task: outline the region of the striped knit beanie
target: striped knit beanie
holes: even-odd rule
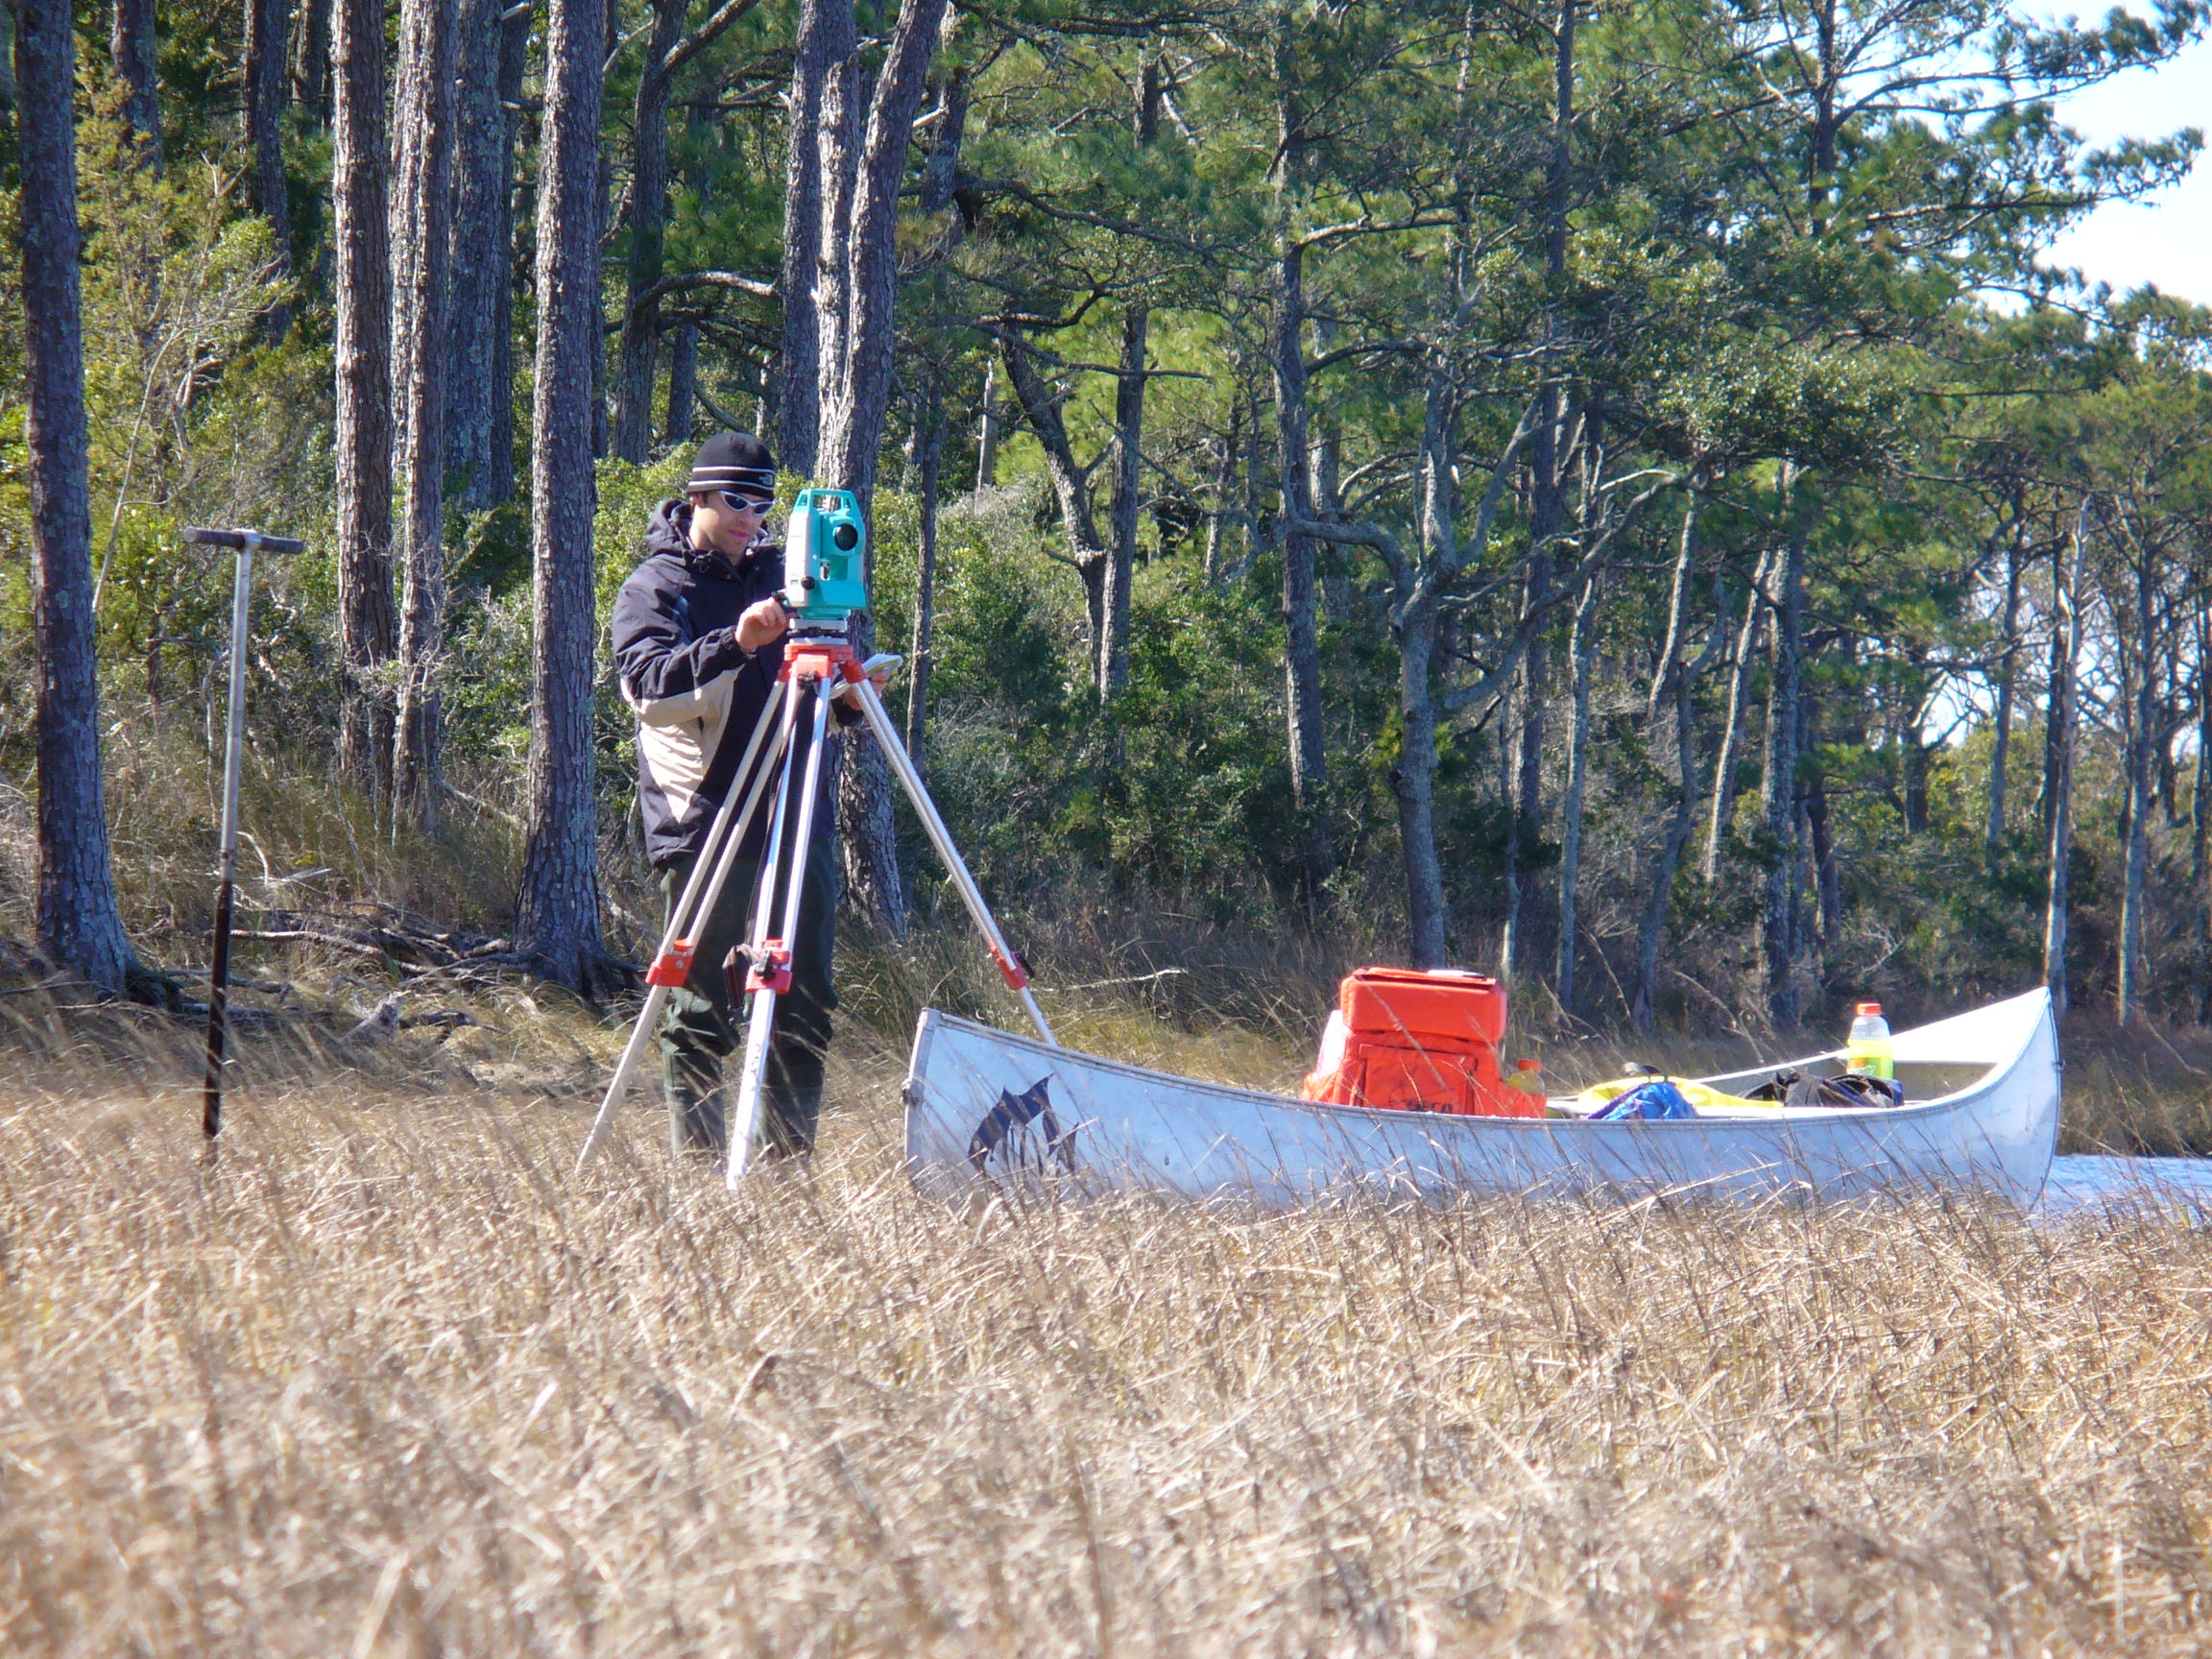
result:
[[[766,445],[749,433],[718,433],[704,444],[692,463],[685,492],[693,494],[733,490],[772,496],[776,487],[776,460]]]

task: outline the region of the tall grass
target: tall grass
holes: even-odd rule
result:
[[[1820,1211],[1474,1203],[1439,1210],[1343,1206],[1275,1216],[1151,1200],[949,1207],[921,1200],[899,1167],[896,1086],[905,1032],[924,1004],[1016,1019],[998,980],[951,909],[902,944],[847,932],[830,1136],[813,1170],[770,1172],[738,1196],[663,1152],[656,1114],[634,1100],[613,1156],[579,1182],[566,1175],[619,1022],[531,983],[423,992],[479,1020],[447,1041],[352,1042],[346,1028],[391,987],[379,969],[300,946],[247,948],[241,970],[299,987],[243,1011],[241,1077],[218,1164],[197,1142],[195,1026],[144,1008],[86,1005],[0,957],[0,1645],[6,1654],[1021,1653],[2200,1652],[2212,1621],[2211,1235],[2189,1218],[2110,1214],[2039,1223],[1973,1203]],[[1263,1088],[1293,1085],[1343,969],[1387,951],[1355,931],[1316,937],[1069,887],[1011,917],[1064,1038],[1099,1052]],[[513,845],[474,836],[465,855],[350,816],[310,779],[256,777],[249,902],[278,908],[297,870],[328,867],[323,890],[493,925]],[[2212,1144],[2211,1053],[2176,1033],[2070,1030],[2069,1143],[2163,1151]],[[190,957],[206,895],[173,732],[120,744],[117,843],[133,918]],[[1528,1020],[1517,1039],[1562,1087],[1619,1071],[1626,1058],[1712,1071],[1822,1046],[1820,1037],[1631,1046]],[[20,865],[20,817],[11,808],[0,853]]]
[[[944,1654],[2200,1651],[2212,1615],[2212,1418],[2204,1411],[2212,1234],[2143,1216],[2036,1227],[2001,1209],[1326,1208],[1275,1216],[1154,1201],[948,1207],[918,1198],[896,1159],[895,1068],[857,1040],[843,1049],[830,1141],[813,1172],[764,1177],[737,1196],[661,1151],[654,1118],[635,1107],[612,1159],[570,1181],[584,1114],[508,1094],[354,1077],[246,1090],[217,1165],[203,1163],[186,1099],[17,1079],[0,1116],[0,1649],[12,1653]]]

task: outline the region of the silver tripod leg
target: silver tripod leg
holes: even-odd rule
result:
[[[872,680],[857,681],[858,696],[870,725],[941,859],[945,863],[964,902],[1011,988],[1015,990],[1046,1044],[1060,1046],[1029,987],[1028,974],[1008,945],[890,719]]]
[[[773,966],[787,969],[797,945],[805,880],[826,741],[827,724],[835,680],[827,677],[816,682],[811,735],[795,824],[790,825],[790,870],[783,901],[781,931],[768,932],[775,910],[775,881],[787,825],[792,754],[785,748],[784,773],[762,868],[761,885],[751,944],[756,971],[771,969],[763,950],[771,939],[780,940],[783,961]],[[735,1118],[730,1128],[724,1177],[729,1190],[736,1190],[749,1167],[758,1131],[763,1082],[779,993],[772,979],[753,992]]]
[[[675,946],[688,938],[698,917],[711,914],[770,779],[778,775],[777,761],[788,747],[797,703],[781,681],[773,690],[684,889],[672,910],[655,958],[656,965],[666,959]],[[573,1169],[579,1174],[599,1152],[611,1129],[629,1083],[656,1028],[671,986],[652,984]],[[764,759],[761,752],[773,733],[774,744]]]

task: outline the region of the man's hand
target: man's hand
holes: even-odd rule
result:
[[[739,646],[749,652],[757,651],[781,637],[789,629],[788,615],[779,598],[772,597],[754,604],[742,613],[736,625],[736,637]]]
[[[902,660],[894,656],[872,660],[868,666],[868,677],[879,696],[886,687],[893,672]],[[856,686],[849,682],[840,687],[836,695],[847,707],[856,709],[860,707]]]

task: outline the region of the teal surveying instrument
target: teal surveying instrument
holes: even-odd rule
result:
[[[868,609],[869,596],[865,579],[867,534],[856,497],[848,491],[810,488],[799,492],[787,528],[784,557],[785,585],[781,598],[796,623],[843,622],[852,613]]]
[[[792,984],[792,942],[796,939],[811,834],[822,803],[822,773],[831,699],[854,699],[1004,978],[1047,1045],[1059,1046],[1032,992],[1027,967],[1007,943],[892,723],[871,673],[898,664],[895,656],[860,661],[848,639],[849,618],[869,609],[866,524],[856,496],[844,490],[807,488],[799,493],[786,529],[782,603],[791,619],[777,684],[753,733],[646,974],[647,996],[576,1164],[579,1173],[604,1145],[633,1073],[652,1039],[668,995],[693,975],[697,925],[713,911],[757,811],[768,805],[766,842],[743,944],[717,966],[729,982],[732,1005],[744,1007],[745,1040],[724,1172],[728,1188],[736,1190],[750,1165],[760,1124],[762,1088],[777,1000]],[[803,748],[792,740],[803,716],[812,739]]]

